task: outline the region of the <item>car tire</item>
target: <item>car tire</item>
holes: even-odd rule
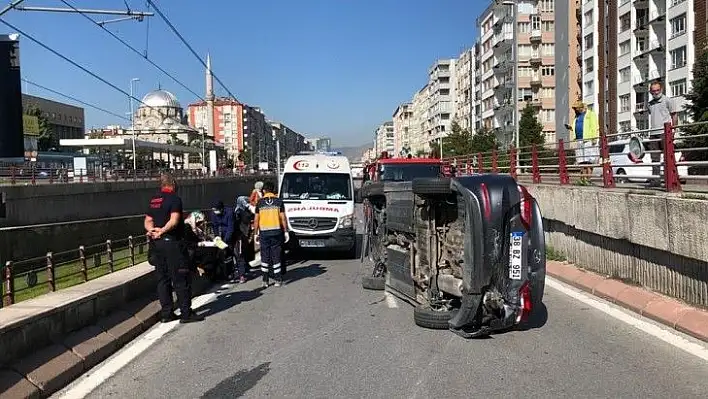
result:
[[[381,291],[385,289],[385,277],[363,276],[362,279],[362,286],[364,289],[371,290]]]
[[[357,254],[356,245],[350,249],[345,252],[345,259],[356,259],[358,258]]]
[[[455,314],[456,311],[440,311],[431,309],[429,305],[419,305],[414,308],[414,321],[417,326],[429,329],[444,330],[449,329],[449,322]]]
[[[366,185],[360,189],[362,201],[365,198],[380,196],[384,196],[384,189],[383,184],[379,183],[371,183]]]
[[[451,178],[415,178],[412,182],[412,190],[415,195],[447,195],[452,193],[451,184]]]

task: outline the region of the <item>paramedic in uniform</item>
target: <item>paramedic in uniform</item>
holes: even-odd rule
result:
[[[161,306],[161,322],[175,321],[177,317],[173,312],[173,303],[172,294],[173,288],[176,293],[180,312],[180,323],[189,323],[204,320],[191,310],[190,264],[187,249],[187,245],[184,240],[184,226],[182,200],[176,193],[176,183],[172,175],[165,173],[160,177],[161,191],[151,198],[144,222],[144,226],[148,236],[154,243],[154,252],[155,266],[158,278],[158,295]]]
[[[264,193],[262,198],[258,200],[255,211],[255,238],[260,243],[261,263],[261,271],[263,275],[263,287],[268,287],[269,283],[269,268],[271,267],[276,281],[275,286],[282,286],[282,272],[281,268],[282,254],[282,247],[284,243],[288,242],[289,238],[284,212],[284,205],[281,199],[274,194],[274,184],[269,181],[264,183],[263,188]]]

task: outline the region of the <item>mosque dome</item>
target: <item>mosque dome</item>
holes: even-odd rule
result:
[[[168,91],[159,89],[161,90],[156,90],[149,93],[143,97],[141,106],[154,107],[178,108],[181,109],[181,105],[174,94],[173,94]]]

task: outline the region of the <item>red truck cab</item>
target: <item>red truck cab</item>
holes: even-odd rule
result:
[[[436,158],[387,158],[384,153],[381,158],[365,166],[364,181],[411,181],[415,178],[420,177],[451,177],[453,173],[451,167],[441,160]]]

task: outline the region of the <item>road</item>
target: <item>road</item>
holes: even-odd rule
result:
[[[413,325],[411,307],[380,292],[365,291],[360,287],[361,266],[357,260],[311,260],[290,266],[286,286],[260,291],[258,281],[228,287],[216,293],[215,299],[200,309],[207,317],[206,322],[177,326],[90,394],[89,398],[233,398],[237,397],[314,398],[405,398],[444,397],[536,397],[611,398],[624,397],[663,398],[667,397],[702,398],[708,390],[708,364],[703,360],[649,335],[594,308],[549,287],[544,300],[547,317],[540,317],[533,329],[506,333],[483,340],[466,340],[446,331],[424,330]]]

